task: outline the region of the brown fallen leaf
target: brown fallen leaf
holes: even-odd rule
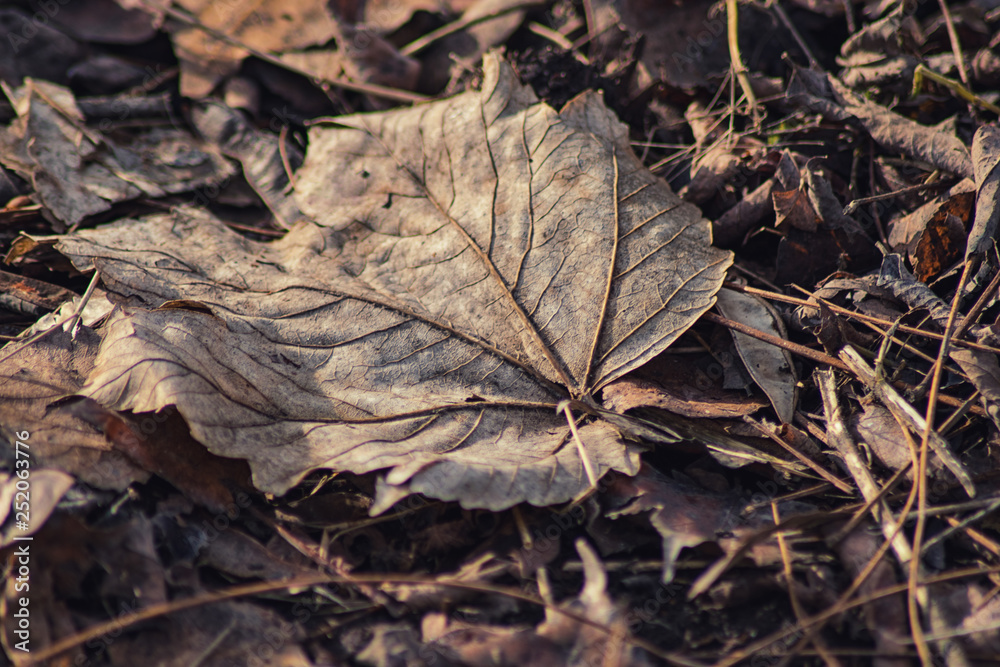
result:
[[[18,118],[8,126],[0,129],[0,162],[34,185],[37,200],[59,221],[74,225],[90,215],[107,211],[113,204],[146,195],[156,197],[171,193],[185,192],[201,186],[216,185],[232,175],[233,169],[217,151],[204,142],[193,140],[188,132],[174,129],[153,129],[139,133],[120,143],[86,125],[77,101],[69,89],[50,82],[27,79],[21,87],[9,91]]]
[[[423,649],[420,655],[432,665],[442,658],[454,656],[455,664],[482,666],[502,666],[543,667],[550,665],[565,665],[575,667],[600,664],[610,664],[632,667],[645,667],[651,664],[646,654],[621,640],[627,632],[625,614],[612,600],[607,591],[608,577],[603,564],[593,549],[583,540],[577,540],[575,544],[583,568],[584,584],[578,597],[558,605],[573,614],[575,618],[547,608],[544,621],[535,628],[498,626],[473,623],[438,613],[426,614],[421,625]],[[581,622],[580,617],[587,619],[591,624]]]
[[[813,209],[806,192],[802,189],[773,191],[772,196],[776,216],[775,227],[780,229],[788,225],[807,232],[812,232],[817,229],[819,221],[818,217]]]
[[[945,218],[954,217],[964,221],[970,219],[975,200],[974,185],[970,179],[965,179],[941,196],[898,218],[892,223],[888,240],[893,250],[901,254],[907,254],[915,265],[918,260],[914,253],[926,230],[930,227],[943,224]],[[963,237],[962,244],[966,243]]]
[[[912,459],[906,439],[906,435],[888,409],[874,402],[867,401],[863,404],[864,412],[853,415],[851,419],[851,427],[881,463],[893,471],[897,471],[910,464]],[[937,469],[941,467],[939,459],[932,459]],[[908,477],[912,479],[912,472],[908,472]]]
[[[357,81],[364,81],[394,88],[411,89],[416,88],[422,65],[414,59],[403,56],[388,42],[380,36],[358,30],[350,26],[344,26],[338,30],[338,49],[313,49],[301,51],[288,51],[281,56],[282,61],[319,79],[332,80],[347,78]]]
[[[400,28],[410,20],[415,12],[422,11],[447,15],[459,13],[472,4],[472,0],[365,0],[360,2],[356,0],[333,0],[330,5],[342,19],[348,22],[360,25],[383,34],[388,34]]]
[[[220,512],[233,502],[233,490],[242,488],[250,476],[244,462],[221,458],[210,453],[190,436],[184,423],[172,409],[155,414],[118,414],[104,409],[92,401],[82,400],[66,408],[70,413],[103,432],[109,443],[136,465],[164,478],[186,494],[191,500],[216,512]]]
[[[237,3],[218,3],[205,0],[185,0],[178,4],[193,15],[200,24],[239,40],[244,45],[264,51],[281,53],[286,51],[320,45],[332,39],[338,32],[336,21],[325,3],[303,0],[289,3],[270,0],[247,6]],[[206,97],[223,78],[236,72],[248,54],[246,50],[226,42],[197,27],[180,24],[173,31],[172,40],[180,65],[180,89],[183,96],[195,98]]]
[[[676,562],[682,549],[716,541],[719,534],[732,531],[739,522],[737,499],[731,496],[707,491],[691,483],[668,478],[645,464],[635,478],[617,477],[607,489],[607,498],[611,505],[605,513],[612,519],[649,511],[649,521],[661,536],[663,554],[662,581],[669,582],[673,579]]]
[[[747,396],[745,392],[724,389],[721,385],[721,372],[716,372],[715,360],[707,355],[692,359],[691,355],[662,355],[643,367],[641,374],[630,374],[607,385],[602,392],[604,405],[609,409],[622,413],[636,408],[649,407],[658,408],[691,418],[740,418],[753,413],[766,406],[767,402],[758,396]]]
[[[81,389],[86,376],[92,369],[100,338],[84,326],[74,340],[68,332],[56,331],[30,346],[21,341],[11,342],[0,351],[0,437],[13,452],[17,440],[25,441],[34,468],[53,468],[70,474],[78,480],[97,487],[121,490],[136,481],[143,481],[149,476],[111,447],[100,433],[84,421],[63,410],[51,406],[60,399]]]
[[[967,148],[959,138],[944,131],[915,122],[857,94],[831,75],[825,75],[806,69],[796,67],[789,81],[786,93],[790,101],[835,121],[846,121],[852,119],[860,123],[876,142],[887,149],[908,155],[960,176],[970,178],[973,174],[973,164]]]
[[[107,321],[101,352],[84,393],[111,409],[144,412],[175,404],[196,438],[218,455],[248,459],[259,490],[282,494],[315,468],[330,468],[360,473],[389,468],[373,511],[383,511],[400,497],[416,492],[494,511],[524,501],[543,506],[572,499],[591,486],[588,461],[596,477],[611,468],[633,474],[638,455],[607,419],[626,425],[630,419],[610,414],[578,421],[579,442],[556,407],[569,398],[576,412],[598,413],[594,392],[660,353],[711,305],[732,256],[710,246],[710,225],[643,167],[628,146],[628,133],[595,93],[583,93],[558,113],[517,82],[510,68],[493,55],[486,60],[484,90],[406,110],[342,118],[311,130],[309,155],[296,177],[300,209],[321,224],[302,224],[271,245],[244,240],[207,215],[193,211],[134,220],[61,238],[59,248],[81,267],[96,265],[119,300],[152,308],[174,299],[200,303],[198,310],[122,308]]]
[[[944,215],[935,215],[928,223],[916,246],[914,253],[915,261],[915,275],[918,280],[929,284],[937,277],[949,269],[962,257],[966,242],[966,230],[963,220],[954,215],[945,213]]]

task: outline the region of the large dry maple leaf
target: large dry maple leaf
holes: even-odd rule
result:
[[[376,510],[413,491],[494,511],[523,501],[542,506],[574,498],[591,484],[568,422],[555,408],[567,398],[576,406],[580,440],[597,475],[611,468],[633,474],[639,454],[598,410],[595,391],[661,352],[712,305],[732,256],[710,246],[710,224],[642,165],[629,148],[627,131],[596,93],[583,93],[558,113],[535,97],[497,56],[486,57],[482,91],[398,111],[338,118],[312,129],[306,162],[296,175],[296,199],[313,221],[298,224],[279,242],[264,245],[240,237],[202,211],[181,210],[62,237],[58,247],[81,267],[96,266],[121,307],[105,325],[100,352],[84,392],[109,408],[151,411],[175,404],[197,438],[216,454],[248,459],[260,490],[281,494],[318,467],[359,473],[387,469]]]

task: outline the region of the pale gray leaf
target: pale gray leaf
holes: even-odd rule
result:
[[[315,468],[387,472],[379,501],[418,492],[470,506],[500,509],[522,501],[545,506],[574,498],[590,487],[580,446],[599,475],[611,468],[634,474],[639,456],[618,434],[628,418],[603,414],[592,397],[596,390],[662,351],[712,305],[732,255],[710,246],[710,224],[644,168],[629,148],[627,131],[594,93],[583,94],[557,113],[516,82],[511,69],[493,56],[486,59],[484,90],[410,109],[336,119],[336,124],[312,128],[306,161],[296,176],[299,208],[321,224],[298,224],[280,241],[266,245],[243,239],[204,212],[192,210],[124,222],[62,238],[58,247],[80,267],[97,266],[110,293],[122,307],[109,321],[85,393],[110,408],[149,411],[175,404],[197,438],[216,454],[248,459],[259,489],[282,494]],[[579,444],[557,408],[566,398],[579,419]]]
[[[791,423],[795,408],[797,380],[791,355],[788,351],[744,334],[733,331],[732,335],[738,352],[752,378],[768,397],[782,422]],[[727,318],[784,339],[787,335],[780,317],[759,297],[723,288],[718,295],[718,309]]]

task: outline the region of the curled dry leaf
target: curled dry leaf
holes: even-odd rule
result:
[[[212,144],[218,146],[225,155],[239,161],[244,178],[270,210],[277,225],[285,229],[289,228],[302,217],[293,199],[284,195],[290,185],[288,172],[285,166],[285,158],[293,170],[301,166],[303,155],[295,144],[271,133],[255,129],[241,112],[226,105],[212,101],[204,101],[191,108],[190,121],[200,135]],[[207,196],[199,193],[196,197],[205,198],[203,203],[207,203]]]
[[[851,90],[832,75],[822,75],[803,68],[796,68],[787,88],[787,96],[796,103],[833,120],[842,121],[852,118],[863,126],[873,140],[887,149],[900,152],[960,176],[969,177],[973,176],[973,164],[967,148],[959,138],[938,129],[920,124],[865,98]]]
[[[973,168],[968,149],[960,139],[937,129],[923,125],[904,117],[853,92],[833,77],[828,75],[828,82],[832,90],[834,99],[869,132],[874,140],[888,149],[897,150],[963,177],[972,176]]]
[[[966,260],[985,255],[992,247],[995,242],[998,226],[1000,226],[1000,208],[997,201],[1000,196],[1000,141],[1000,129],[995,125],[984,125],[978,129],[973,139],[972,156],[977,194],[974,222],[966,249]]]
[[[595,93],[584,93],[558,113],[517,83],[510,68],[493,56],[486,58],[483,90],[411,109],[345,118],[311,130],[309,155],[297,176],[298,206],[320,224],[300,224],[278,243],[260,244],[239,237],[205,214],[158,215],[64,237],[58,247],[80,267],[95,265],[123,308],[111,317],[85,393],[110,409],[148,411],[175,404],[196,438],[218,455],[248,459],[259,489],[280,495],[317,467],[363,472],[390,468],[373,511],[382,511],[392,499],[413,492],[495,510],[525,501],[542,506],[571,499],[589,488],[580,442],[598,475],[611,468],[634,474],[639,456],[605,417],[580,420],[578,444],[557,405],[571,398],[575,409],[597,414],[593,392],[660,353],[712,305],[732,256],[710,246],[710,224],[642,166],[628,146],[628,133]],[[175,299],[201,303],[202,307],[148,310]]]
[[[768,397],[782,422],[791,423],[795,409],[797,380],[791,355],[788,351],[738,332],[732,331],[737,350],[751,376]],[[781,338],[787,338],[784,325],[778,314],[760,297],[724,288],[718,295],[718,308],[725,317]]]
[[[0,129],[0,163],[32,184],[36,191],[36,198],[53,217],[66,224],[76,224],[88,216],[109,210],[114,204],[146,196],[157,197],[220,183],[232,175],[232,168],[215,149],[203,142],[193,140],[187,132],[175,129],[153,129],[139,133],[119,143],[96,129],[87,126],[78,101],[68,88],[50,82],[27,79],[18,89],[6,88],[6,94],[12,101],[17,117],[9,126]]]

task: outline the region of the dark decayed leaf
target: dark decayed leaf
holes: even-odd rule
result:
[[[891,655],[902,651],[907,630],[904,599],[901,594],[881,598],[868,603],[863,607],[866,624],[874,637],[878,652]],[[855,577],[868,564],[878,547],[878,541],[873,534],[874,526],[858,526],[843,539],[836,543],[837,554],[850,575]],[[874,567],[870,577],[859,588],[865,594],[897,584],[897,576],[889,563],[883,560]],[[901,667],[909,662],[901,659],[882,658],[873,663],[883,667]]]
[[[39,202],[58,220],[74,225],[88,216],[108,210],[113,204],[146,195],[156,197],[218,183],[232,174],[232,167],[214,150],[203,142],[193,140],[187,132],[170,129],[152,129],[135,135],[126,143],[117,143],[84,123],[84,116],[70,90],[48,82],[28,80],[19,89],[7,91],[18,117],[8,127],[0,129],[0,162],[33,185]]]
[[[965,221],[970,219],[975,198],[973,181],[965,179],[941,196],[921,206],[912,212],[904,215],[893,222],[888,239],[892,250],[901,254],[908,254],[914,265],[920,264],[915,251],[928,229],[939,228],[946,224],[948,219],[953,218]],[[961,243],[965,244],[964,228]],[[929,240],[923,243],[934,244]]]
[[[752,229],[762,224],[767,215],[772,209],[771,198],[776,186],[773,179],[768,179],[756,189],[748,193],[738,202],[713,222],[713,237],[716,244],[721,247],[729,247],[738,241]]]
[[[572,667],[600,664],[612,664],[624,667],[645,667],[651,664],[645,654],[634,647],[617,640],[615,632],[625,632],[626,615],[612,600],[607,590],[608,576],[604,566],[597,554],[584,540],[577,540],[575,544],[583,568],[584,584],[578,596],[558,606],[574,614],[574,618],[546,608],[545,620],[535,628],[490,625],[463,621],[461,616],[435,612],[425,616],[421,625],[421,664],[457,664],[475,666],[500,665],[518,665],[522,667],[546,667],[550,665],[564,665]],[[368,663],[383,665],[404,663],[383,661]],[[381,648],[383,656],[388,642],[383,640]],[[580,618],[587,619],[590,623],[581,622]]]
[[[449,3],[462,14],[451,24],[457,31],[430,42],[422,38],[413,42],[403,50],[409,54],[416,54],[422,64],[420,75],[420,89],[425,92],[440,91],[461,71],[460,62],[478,62],[487,51],[500,46],[523,24],[526,12],[540,10],[545,3],[541,0],[475,0]],[[559,75],[566,76],[566,71],[560,71]],[[527,74],[521,69],[522,76],[527,78]],[[393,4],[398,4],[398,0],[392,0]]]
[[[726,19],[724,13],[714,11],[718,5],[708,0],[700,0],[684,3],[669,3],[628,0],[624,2],[600,3],[614,6],[620,15],[621,25],[630,32],[643,34],[648,41],[642,51],[643,63],[653,75],[678,88],[690,88],[703,85],[708,78],[728,68],[728,55],[726,41]],[[741,32],[747,31],[747,19],[745,14]],[[699,42],[692,39],[695,34]]]
[[[204,213],[186,212],[128,221],[62,238],[58,247],[81,267],[98,266],[107,287],[126,306],[110,317],[85,393],[110,409],[144,412],[175,404],[195,437],[216,454],[249,460],[258,489],[282,494],[316,467],[364,472],[389,468],[375,512],[401,495],[415,492],[496,510],[525,500],[539,506],[565,501],[587,489],[590,482],[565,418],[554,411],[565,398],[587,411],[595,391],[660,353],[713,303],[731,256],[710,246],[710,225],[644,168],[628,147],[627,131],[594,93],[584,93],[558,113],[517,83],[510,68],[492,55],[486,59],[484,89],[413,109],[337,119],[338,125],[313,128],[305,164],[296,176],[299,207],[322,225],[301,224],[270,246],[244,240]],[[607,420],[581,421],[579,435],[596,472],[637,470],[637,455]],[[155,308],[177,299],[202,305],[196,308]]]
[[[918,281],[906,269],[899,256],[893,254],[886,257],[880,270],[878,281],[879,286],[888,288],[894,296],[905,303],[912,309],[926,308],[934,321],[944,330],[947,325],[949,310],[948,304],[935,295],[927,285]],[[956,362],[967,375],[970,381],[982,394],[988,413],[995,423],[1000,423],[1000,363],[994,353],[975,348],[951,347],[948,355]],[[969,331],[974,336],[978,333],[982,334],[986,328],[981,325],[969,326]]]
[[[128,633],[107,644],[111,667],[128,667],[134,665],[161,665],[165,667],[182,667],[191,665],[218,666],[236,664],[266,664],[287,667],[307,667],[315,663],[309,660],[300,644],[302,634],[300,626],[285,619],[276,611],[261,605],[240,601],[224,601],[212,606],[191,609],[166,617],[156,632]]]
[[[829,118],[838,121],[853,118],[862,125],[876,142],[888,149],[909,155],[960,176],[971,177],[973,173],[973,165],[967,148],[960,139],[931,127],[920,124],[875,103],[852,91],[831,75],[825,78],[798,67],[788,87],[788,96],[796,102]]]
[[[875,103],[849,90],[833,77],[828,76],[835,100],[862,124],[876,142],[889,149],[899,151],[961,176],[967,177],[972,175],[973,169],[968,150],[960,139],[931,127],[920,124]]]
[[[662,576],[664,583],[673,580],[677,560],[682,549],[717,540],[718,534],[732,531],[740,522],[736,498],[729,494],[710,492],[692,483],[669,478],[648,466],[643,466],[634,478],[617,477],[606,490],[613,506],[606,513],[612,520],[627,515],[649,512],[649,521],[662,538]]]

